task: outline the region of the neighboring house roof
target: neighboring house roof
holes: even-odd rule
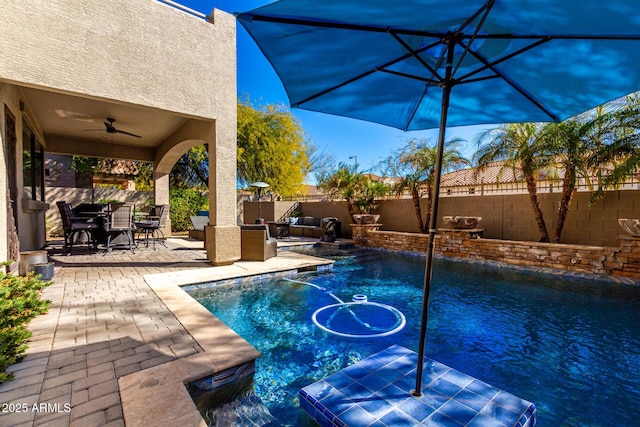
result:
[[[383,177],[376,174],[370,173],[368,174],[364,174],[364,176],[368,177],[372,181],[382,182],[384,184],[389,185],[393,185],[399,182],[401,178]]]
[[[505,167],[504,162],[495,162],[488,165],[487,167],[480,171],[474,168],[467,168],[444,174],[441,179],[441,186],[446,187],[477,185],[482,183],[489,184],[498,182],[503,183],[511,183],[524,181],[524,176],[519,168]]]
[[[315,185],[307,184],[303,185],[305,186],[306,196],[318,196],[323,195],[323,191],[322,193],[319,188]]]

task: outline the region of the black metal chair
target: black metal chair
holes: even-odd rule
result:
[[[114,246],[123,244],[113,242],[114,237],[121,235],[126,235],[128,243],[126,245],[131,252],[135,252],[134,235],[135,227],[133,221],[133,216],[134,204],[114,204],[109,210],[107,218],[103,225],[103,227],[107,235],[106,252],[110,252]]]
[[[166,247],[166,245],[164,241],[165,237],[162,231],[165,227],[169,214],[170,205],[155,205],[151,207],[148,217],[142,221],[136,222],[136,232],[144,233],[145,246],[149,247],[149,237],[150,235],[153,242],[153,249],[156,250],[157,232],[161,235],[160,245],[161,244]]]
[[[78,236],[80,234],[85,234],[87,238],[87,242],[90,248],[95,249],[97,244],[95,232],[100,226],[94,222],[90,222],[92,218],[87,218],[77,217],[71,207],[71,205],[63,201],[60,201],[56,203],[58,207],[62,221],[63,231],[64,229],[64,244],[63,255],[70,255],[73,247],[74,241]]]

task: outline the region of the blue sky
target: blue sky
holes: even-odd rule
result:
[[[437,138],[437,130],[407,132],[377,124],[298,109],[291,109],[293,113],[301,123],[303,128],[319,149],[334,154],[338,162],[354,163],[352,156],[356,156],[360,169],[368,169],[390,154],[394,150],[413,138],[427,138],[435,142]],[[264,57],[242,26],[238,24],[237,33],[237,81],[239,95],[248,94],[252,100],[268,103],[282,103],[289,105],[287,96],[281,83],[270,64]],[[247,11],[272,2],[267,0],[178,0],[181,4],[208,15],[214,7],[230,13]],[[471,156],[475,148],[471,142],[477,133],[491,126],[484,125],[455,128],[448,128],[446,138],[460,137],[469,141],[463,148],[464,155]],[[311,182],[314,177],[308,177]]]

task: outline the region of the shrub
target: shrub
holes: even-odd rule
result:
[[[51,282],[43,282],[40,277],[30,274],[24,277],[16,276],[0,272],[0,383],[14,379],[12,373],[6,373],[6,369],[11,365],[22,360],[27,347],[26,343],[32,334],[26,329],[25,324],[33,318],[47,311],[51,301],[40,299],[40,291]]]
[[[195,216],[199,210],[208,210],[209,204],[208,196],[201,193],[200,191],[191,189],[170,190],[170,214],[172,231],[185,231],[191,229],[192,225],[190,220],[190,216]]]
[[[99,199],[95,201],[95,203],[100,204],[109,204],[116,203],[114,204],[121,203],[125,203],[121,200],[104,198],[103,199]]]

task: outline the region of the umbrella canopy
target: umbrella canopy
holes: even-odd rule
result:
[[[390,2],[386,0],[282,0],[237,16],[238,20],[249,32],[281,78],[293,107],[367,120],[407,130],[435,128],[440,123],[441,87],[445,78],[446,45],[450,39],[454,44],[453,81],[455,96],[451,99],[448,126],[529,121],[559,121],[633,91],[640,87],[640,58],[637,42],[640,31],[640,3],[633,0],[610,0],[603,2],[576,0],[406,0]]]
[[[440,128],[428,249],[425,270],[423,310],[418,360],[423,360],[425,344],[442,157],[446,126],[515,122],[560,121],[640,88],[640,3],[636,0],[608,0],[604,2],[576,0],[333,0],[282,0],[237,16],[276,70],[294,107],[375,122],[406,130]],[[421,394],[422,367],[418,364],[415,394]]]

